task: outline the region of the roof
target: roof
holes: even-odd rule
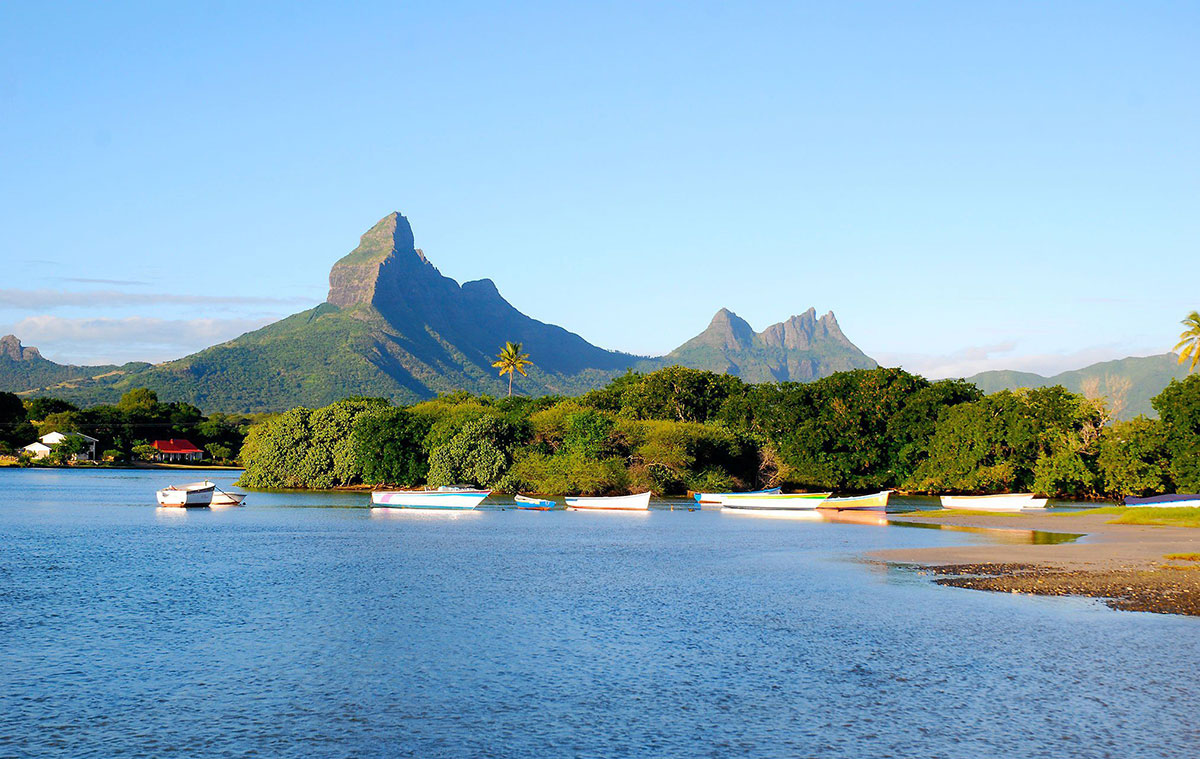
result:
[[[40,441],[45,442],[56,443],[68,437],[78,437],[92,443],[98,442],[98,439],[78,432],[59,432],[55,431],[41,436]],[[55,438],[51,441],[47,441],[47,438]]]
[[[32,451],[44,451],[48,452],[53,449],[48,446],[40,442],[35,442],[30,444],[23,447],[23,450]]]
[[[204,452],[186,439],[170,439],[168,440],[155,440],[152,445],[158,450],[163,453],[181,454],[200,453]]]

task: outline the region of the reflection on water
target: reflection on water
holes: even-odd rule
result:
[[[823,521],[822,514],[815,509],[805,510],[759,509],[722,509],[720,513],[724,516],[753,517],[757,518],[799,521],[811,521],[818,522]]]
[[[931,529],[952,532],[970,533],[986,536],[993,541],[1005,544],[1031,544],[1044,545],[1068,543],[1076,541],[1085,536],[1082,534],[1023,529],[979,527],[913,522],[902,520],[887,520],[887,523],[894,526],[923,529]]]
[[[163,472],[0,471],[0,755],[29,756],[600,757],[871,757],[1116,756],[1126,759],[1197,755],[1195,660],[1200,660],[1197,619],[1114,612],[1091,602],[959,591],[879,573],[850,559],[878,549],[935,547],[990,540],[992,533],[923,529],[861,529],[875,515],[803,518],[729,518],[713,512],[524,512],[496,509],[448,514],[364,509],[365,493],[253,493],[244,509],[156,509],[152,499]]]
[[[369,510],[371,519],[387,519],[410,520],[432,519],[441,520],[468,519],[481,517],[482,512],[471,509],[437,509],[403,508],[374,507]]]

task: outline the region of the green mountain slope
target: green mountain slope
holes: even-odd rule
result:
[[[1164,389],[1172,379],[1181,379],[1187,376],[1187,368],[1178,363],[1176,353],[1166,353],[1144,357],[1132,357],[1099,363],[1047,377],[1032,373],[1009,371],[990,371],[966,378],[986,393],[1022,387],[1031,388],[1060,385],[1074,392],[1099,394],[1109,399],[1110,408],[1115,408],[1119,419],[1130,419],[1140,414],[1155,416],[1150,400]]]
[[[404,217],[394,212],[363,234],[357,247],[332,266],[327,303],[176,361],[118,369],[111,367],[60,367],[62,377],[78,378],[67,384],[47,368],[45,384],[26,379],[13,386],[0,363],[0,389],[49,392],[83,403],[110,402],[132,387],[151,387],[165,400],[185,400],[210,411],[263,411],[323,405],[351,395],[369,395],[406,403],[456,390],[501,395],[508,389],[490,364],[504,341],[520,342],[536,363],[527,377],[517,376],[514,388],[525,395],[578,394],[600,386],[627,369],[651,370],[674,363],[735,373],[752,382],[782,379],[810,380],[844,369],[876,365],[844,337],[831,313],[817,320],[813,310],[756,334],[737,316],[723,309],[706,331],[667,356],[650,358],[602,349],[560,327],[534,320],[511,306],[487,278],[460,284],[442,275],[414,244],[412,230]],[[733,329],[746,339],[724,343],[720,334]]]
[[[0,338],[0,389],[19,392],[62,385],[74,387],[91,384],[105,384],[120,374],[139,371],[151,365],[144,363],[131,363],[119,367],[115,365],[87,366],[63,365],[45,359],[36,348],[23,346],[17,336],[7,335]]]

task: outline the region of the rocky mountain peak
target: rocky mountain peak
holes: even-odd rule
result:
[[[26,361],[41,357],[38,349],[34,347],[23,347],[21,341],[14,335],[10,334],[0,337],[0,356],[6,357],[14,361]]]
[[[441,279],[441,275],[420,250],[416,248],[412,230],[407,218],[396,211],[384,217],[361,236],[359,246],[335,263],[330,273],[330,288],[327,301],[340,307],[370,304],[385,293],[379,292],[385,278],[392,285],[397,280],[428,278]]]
[[[754,338],[753,328],[746,321],[730,310],[722,308],[714,316],[705,330],[696,339],[714,347],[725,349],[744,349],[752,345]]]

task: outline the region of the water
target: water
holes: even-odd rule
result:
[[[501,511],[428,515],[369,511],[361,494],[252,494],[245,508],[216,511],[159,510],[150,505],[155,487],[204,475],[172,472],[0,470],[0,756],[591,757],[1060,757],[1195,756],[1200,746],[1194,715],[1200,696],[1193,669],[1200,654],[1200,619],[1112,611],[1093,601],[993,594],[936,586],[912,572],[864,564],[855,557],[874,549],[987,541],[987,534],[747,518],[687,510],[631,514]],[[226,484],[233,473],[211,474]]]

